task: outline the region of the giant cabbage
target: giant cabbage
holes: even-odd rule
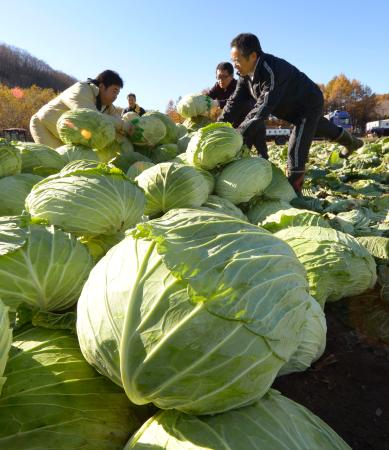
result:
[[[66,166],[59,174],[48,177],[35,185],[26,199],[26,208],[34,218],[46,220],[51,224],[58,226],[66,231],[80,235],[87,235],[114,234],[135,225],[142,218],[145,200],[144,192],[116,168],[111,168],[101,163],[82,161],[74,161]]]
[[[208,184],[205,177],[192,167],[186,166],[180,164],[167,162],[158,164],[143,171],[137,176],[135,180],[144,191],[146,199],[145,214],[149,216],[154,216],[174,208],[195,207],[199,206],[206,201],[208,194]]]
[[[3,376],[8,357],[8,354],[11,346],[12,340],[12,329],[11,331],[8,315],[8,309],[0,298],[0,396],[2,391],[2,388],[7,378]]]
[[[290,227],[279,231],[274,235],[284,240],[291,246],[300,261],[306,269],[309,281],[311,295],[323,306],[326,301],[336,301],[342,298],[360,294],[373,287],[377,279],[375,261],[366,249],[353,237],[333,229],[316,226],[301,226],[297,227]]]
[[[54,311],[66,309],[76,302],[86,279],[93,265],[92,260],[86,248],[70,235],[52,226],[48,227],[37,224],[30,224],[26,217],[0,217],[0,297],[13,311],[21,304],[35,310]]]
[[[311,296],[309,307],[306,315],[306,319],[300,332],[300,342],[296,352],[292,355],[290,359],[280,370],[279,375],[285,375],[290,373],[303,371],[309,368],[311,364],[321,357],[325,349],[326,343],[326,336],[327,330],[325,314],[317,301]]]
[[[115,127],[111,117],[105,114],[86,108],[81,108],[67,111],[60,116],[57,123],[57,130],[62,141],[66,144],[79,144],[90,148],[99,150],[104,148],[112,142],[115,138]]]
[[[61,155],[66,164],[72,161],[79,160],[93,160],[98,161],[99,159],[96,151],[82,145],[65,144],[65,145],[56,148],[55,151]]]
[[[16,147],[3,139],[0,139],[0,178],[3,177],[19,174],[21,171],[22,163],[20,153]]]
[[[164,124],[166,128],[166,133],[164,137],[157,144],[173,144],[177,143],[178,135],[178,131],[175,122],[167,115],[157,111],[150,111],[145,113],[142,117],[155,117],[161,120]]]
[[[266,393],[280,369],[296,350],[300,341],[300,329],[304,322],[309,302],[308,288],[305,271],[289,246],[269,233],[253,225],[227,215],[196,209],[172,210],[161,218],[140,224],[131,234],[108,252],[93,269],[79,299],[77,315],[77,331],[81,348],[86,359],[99,371],[124,388],[131,401],[136,404],[152,403],[163,409],[174,408],[190,414],[211,414],[242,406],[258,399]]]
[[[205,127],[198,130],[191,138],[187,147],[186,151],[188,162],[193,165],[206,170],[211,170],[217,166],[228,163],[236,158],[243,144],[243,139],[240,133],[233,128],[231,124],[220,122],[218,123],[213,123]]]
[[[133,133],[130,137],[131,141],[138,146],[152,147],[156,145],[162,141],[166,135],[167,130],[165,125],[163,121],[158,117],[154,116],[149,116],[144,115],[138,119],[135,119],[130,122],[134,124],[135,129]]]
[[[254,197],[262,194],[271,181],[272,175],[272,171],[271,164],[266,160],[262,158],[247,158],[234,161],[224,167],[217,177],[215,191],[218,196],[226,199],[236,205],[248,201]]]
[[[42,177],[37,175],[26,173],[22,173],[16,175],[0,178],[0,191],[1,195],[0,208],[0,216],[20,215],[24,209],[25,199],[35,184],[42,180]]]
[[[41,328],[29,328],[16,335],[5,371],[7,378],[0,401],[0,448],[10,450],[52,449],[61,450],[121,450],[128,439],[141,424],[136,410],[119,388],[93,370],[85,361],[80,351],[76,337],[68,332]]]
[[[187,118],[191,118],[197,116],[203,115],[209,112],[212,106],[212,100],[209,96],[201,94],[188,94],[181,98],[177,104],[177,111],[182,117]]]
[[[31,173],[43,176],[51,175],[61,170],[64,166],[66,162],[59,153],[58,153],[52,148],[48,146],[31,142],[15,142],[15,147],[19,149],[22,161],[22,172],[27,173]]]
[[[212,416],[202,416],[198,417],[184,414],[177,411],[161,411],[147,421],[133,436],[123,450],[144,450],[148,449],[161,450],[244,450],[351,450],[349,446],[323,421],[303,406],[281,395],[278,391],[270,390],[262,399],[250,406]]]

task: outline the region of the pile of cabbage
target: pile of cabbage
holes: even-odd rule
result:
[[[312,413],[271,388],[276,377],[306,370],[325,352],[326,336],[325,304],[363,293],[378,285],[383,299],[389,293],[385,283],[389,263],[387,227],[389,206],[385,180],[380,179],[380,194],[344,198],[339,191],[323,196],[326,180],[333,182],[325,167],[309,166],[307,191],[298,199],[283,173],[284,149],[270,148],[271,162],[254,155],[244,144],[241,136],[229,123],[209,123],[194,130],[174,123],[167,115],[152,111],[139,118],[132,113],[123,119],[131,122],[135,130],[131,138],[119,137],[100,113],[76,109],[59,120],[58,126],[64,145],[56,149],[32,143],[0,141],[0,447],[15,449],[43,448],[74,449],[161,449],[350,448],[334,431]],[[369,151],[369,157],[387,161],[388,143],[381,139]],[[207,109],[201,99],[188,99],[185,111]],[[330,146],[322,144],[336,175],[339,163]],[[371,222],[355,221],[369,209]]]

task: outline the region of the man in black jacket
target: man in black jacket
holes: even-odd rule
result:
[[[218,120],[232,122],[243,135],[245,143],[249,146],[254,145],[260,155],[267,158],[266,131],[264,121],[271,114],[295,125],[289,141],[287,171],[289,180],[297,193],[301,192],[304,179],[305,167],[310,146],[315,135],[336,141],[345,146],[341,153],[341,157],[347,157],[350,153],[363,145],[363,141],[354,137],[345,130],[329,122],[323,115],[323,96],[318,86],[304,74],[295,67],[284,60],[263,52],[258,39],[255,35],[248,33],[243,33],[234,38],[231,43],[231,59],[240,77],[235,92],[229,99],[221,115]],[[241,124],[236,122],[249,100],[255,99],[255,103]]]

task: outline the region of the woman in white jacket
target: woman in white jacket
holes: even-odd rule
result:
[[[37,113],[33,115],[30,121],[30,132],[35,142],[55,148],[63,144],[59,137],[56,125],[59,118],[65,111],[83,108],[88,108],[108,115],[112,120],[118,133],[125,135],[131,135],[133,128],[131,124],[120,119],[120,113],[113,105],[123,85],[121,77],[115,72],[111,70],[105,70],[94,79],[89,79],[85,82],[78,82],[67,89],[41,108]]]

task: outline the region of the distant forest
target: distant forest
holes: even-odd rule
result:
[[[77,81],[75,78],[64,73],[53,69],[45,62],[33,56],[26,51],[15,47],[4,44],[0,44],[0,83],[10,87],[28,88],[35,85],[44,89],[50,88],[58,92],[66,89]]]

